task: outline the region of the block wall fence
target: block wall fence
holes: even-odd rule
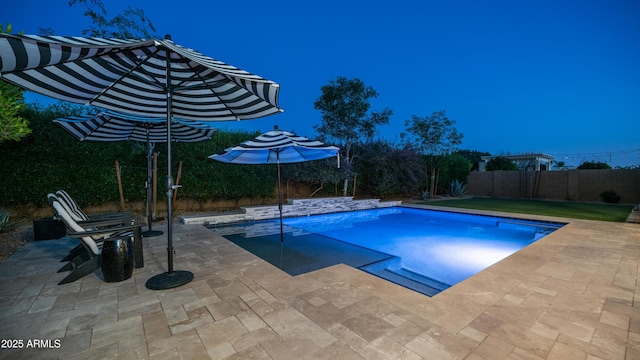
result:
[[[470,173],[468,178],[467,193],[473,196],[483,196],[513,198],[534,198],[554,200],[570,200],[590,202],[602,202],[600,195],[603,191],[612,190],[622,197],[620,203],[634,204],[640,203],[640,169],[617,169],[615,170],[578,170],[556,171],[478,171]]]

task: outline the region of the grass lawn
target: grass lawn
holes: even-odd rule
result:
[[[625,222],[633,208],[629,205],[569,202],[534,200],[486,198],[475,197],[471,198],[446,200],[437,200],[421,203],[427,205],[441,206],[461,208],[497,211],[540,215],[591,220],[596,220],[618,222]]]

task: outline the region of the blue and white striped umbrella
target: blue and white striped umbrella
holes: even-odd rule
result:
[[[253,139],[226,149],[220,153],[209,156],[209,158],[222,162],[240,164],[266,164],[293,163],[323,159],[335,156],[338,156],[339,148],[334,146],[330,146],[316,140],[312,140],[286,131],[278,130],[277,127],[273,130],[265,133]]]
[[[168,125],[174,117],[188,120],[207,121],[221,121],[254,119],[281,112],[278,104],[279,84],[173,43],[169,35],[162,39],[145,40],[26,35],[0,34],[0,75],[4,80],[29,90],[64,101],[74,102],[145,117],[165,117]],[[152,277],[146,284],[149,289],[168,289],[190,282],[194,275],[187,271],[173,272],[172,219],[172,199],[175,186],[172,179],[171,129],[167,126],[167,238],[168,272]]]
[[[280,220],[280,233],[281,243],[283,240],[282,205],[280,163],[293,163],[330,158],[334,156],[338,157],[338,167],[339,165],[339,148],[334,146],[327,145],[319,141],[313,140],[285,131],[279,130],[276,125],[274,130],[263,134],[253,139],[226,149],[220,153],[209,156],[211,159],[227,163],[244,164],[277,164],[278,192],[278,200]]]

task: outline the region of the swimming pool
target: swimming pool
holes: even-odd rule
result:
[[[389,208],[290,218],[284,218],[284,242],[280,242],[279,220],[273,220],[224,226],[210,226],[211,230],[217,232],[231,241],[292,275],[297,275],[340,263],[344,263],[414,290],[431,296],[440,292],[514,253],[564,225],[560,223],[545,222],[402,207]]]

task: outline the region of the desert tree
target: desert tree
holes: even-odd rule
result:
[[[412,114],[412,118],[405,121],[406,133],[401,133],[401,138],[412,144],[422,151],[425,156],[426,166],[426,171],[429,177],[428,185],[429,197],[435,197],[437,189],[438,172],[445,155],[451,154],[462,141],[463,134],[458,132],[455,126],[455,120],[448,118],[444,109],[441,111],[433,112],[430,116],[420,117]]]
[[[357,78],[351,79],[344,77],[339,77],[321,87],[321,95],[314,103],[314,108],[322,113],[322,123],[313,127],[324,140],[333,143],[341,148],[341,165],[344,176],[343,195],[346,197],[349,180],[353,172],[353,166],[356,156],[352,151],[353,145],[361,141],[368,141],[373,139],[378,125],[387,124],[392,113],[390,109],[386,108],[381,111],[371,111],[370,99],[377,98],[378,94],[371,86],[366,86],[363,81]]]

